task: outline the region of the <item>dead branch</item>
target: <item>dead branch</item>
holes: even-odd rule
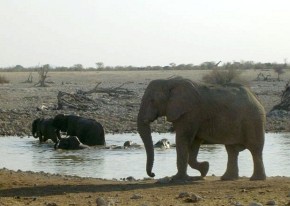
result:
[[[134,92],[130,90],[123,88],[122,87],[127,84],[134,83],[128,81],[116,87],[110,88],[101,88],[97,87],[103,82],[97,82],[97,85],[92,89],[88,91],[79,90],[78,89],[77,94],[83,94],[83,95],[95,93],[105,93],[109,95],[110,96],[127,95],[134,95]]]
[[[285,90],[283,92],[282,90],[281,98],[281,102],[273,107],[271,111],[276,110],[281,110],[290,111],[290,90],[289,81],[288,81],[285,86]]]
[[[39,77],[39,81],[35,84],[33,85],[35,86],[40,85],[38,86],[43,87],[48,86],[45,83],[46,78],[50,76],[47,76],[48,71],[49,72],[50,67],[47,63],[47,65],[45,65],[39,68],[38,73]]]
[[[100,104],[111,105],[113,105],[108,98],[104,99],[100,98],[94,99],[92,99],[86,95],[89,95],[95,93],[99,94],[103,94],[105,93],[114,98],[118,98],[119,99],[124,97],[125,96],[132,95],[135,93],[134,92],[124,88],[121,88],[125,85],[130,83],[132,82],[126,82],[116,87],[110,88],[101,88],[98,86],[102,83],[101,82],[97,82],[96,86],[92,89],[87,91],[79,90],[76,91],[76,93],[70,93],[59,91],[58,95],[57,96],[58,102],[57,109],[63,109],[64,107],[71,108],[79,110],[85,110],[89,109],[92,110],[96,110],[98,109]]]
[[[262,81],[260,80],[264,81],[268,81],[270,79],[271,75],[269,74],[268,74],[265,76],[261,71],[257,76],[255,80],[258,81]]]
[[[93,106],[94,105],[94,101],[91,99],[85,96],[81,95],[68,93],[60,91],[59,92],[57,96],[58,102],[57,110],[58,109],[63,109],[63,107],[66,107],[81,110],[87,109]]]
[[[33,79],[32,72],[30,72],[26,81],[22,82],[25,83],[32,83],[33,81]]]

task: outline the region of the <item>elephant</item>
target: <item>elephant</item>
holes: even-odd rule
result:
[[[169,149],[171,147],[170,144],[169,140],[165,138],[158,141],[158,142],[154,144],[154,147],[164,149]]]
[[[129,141],[125,141],[123,145],[123,146],[114,145],[106,146],[105,149],[139,149],[143,148],[143,146],[132,141],[128,140]]]
[[[34,138],[39,138],[40,143],[45,142],[49,139],[50,139],[55,143],[58,141],[57,136],[55,131],[56,129],[53,125],[53,118],[47,118],[49,119],[42,118],[38,118],[34,120],[32,124],[32,134]]]
[[[123,146],[125,149],[128,148],[133,148],[138,149],[143,148],[143,146],[132,141],[125,141],[123,145]]]
[[[71,150],[82,149],[91,148],[87,145],[85,145],[81,143],[79,139],[75,136],[68,136],[70,137],[62,138],[55,144],[54,148],[57,149],[64,149]]]
[[[172,122],[176,134],[175,135],[177,158],[177,173],[172,177],[172,181],[183,181],[192,179],[187,173],[187,165],[199,171],[203,179],[206,175],[209,168],[209,163],[205,161],[201,162],[197,161],[197,157],[201,143],[204,141],[217,144],[224,144],[228,155],[227,166],[225,173],[221,176],[221,180],[234,180],[239,178],[238,159],[239,152],[248,149],[252,155],[253,161],[253,173],[249,180],[265,180],[266,177],[263,160],[263,151],[265,135],[265,125],[266,117],[264,108],[257,98],[248,87],[235,83],[231,83],[224,85],[211,85],[203,83],[198,83],[184,78],[181,77],[177,78],[152,80],[148,85],[142,97],[137,119],[137,130],[144,144],[147,157],[146,170],[148,176],[152,177],[156,176],[152,171],[154,159],[154,149],[152,139],[150,123],[162,116],[166,116],[167,121]]]
[[[66,132],[68,136],[77,136],[81,143],[89,146],[100,145],[105,145],[105,135],[103,127],[100,123],[93,119],[90,119],[74,115],[70,115],[58,114],[53,118],[53,122],[54,128],[55,126],[57,130],[56,132],[59,139],[61,139],[60,135],[60,131],[65,132]]]

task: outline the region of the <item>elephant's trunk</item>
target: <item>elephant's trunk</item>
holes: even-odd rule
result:
[[[145,146],[147,157],[146,169],[148,176],[152,177],[156,176],[155,175],[152,171],[154,160],[154,150],[152,138],[151,133],[150,123],[148,122],[145,123],[140,116],[139,114],[138,117],[137,128],[140,135]]]
[[[31,131],[34,138],[37,138],[37,133],[36,135],[37,131],[37,123],[35,120],[32,125],[32,130]]]

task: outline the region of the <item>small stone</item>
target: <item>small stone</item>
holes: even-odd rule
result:
[[[274,200],[270,200],[265,204],[268,205],[277,205],[276,201]]]
[[[190,197],[190,194],[187,192],[181,192],[180,194],[179,192],[178,198]]]
[[[250,206],[263,206],[263,204],[254,202],[253,202],[248,205]]]
[[[142,197],[143,196],[139,194],[135,194],[129,199],[141,199]]]
[[[125,179],[128,181],[136,181],[136,179],[134,177],[130,176]]]
[[[158,179],[157,182],[158,183],[162,184],[166,184],[170,183],[171,179],[170,177],[166,176],[166,177]]]
[[[44,205],[49,206],[57,206],[57,204],[53,202],[54,203],[47,203]]]
[[[236,202],[232,204],[235,206],[243,206],[243,204],[239,202]]]
[[[189,198],[186,199],[186,202],[196,203],[197,202],[201,200],[202,200],[202,196],[201,198],[200,196],[196,194],[192,194]]]
[[[96,202],[97,206],[107,206],[108,205],[104,198],[100,197],[98,198],[97,198]]]

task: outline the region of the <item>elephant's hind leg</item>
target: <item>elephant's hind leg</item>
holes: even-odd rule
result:
[[[189,164],[191,168],[198,170],[201,174],[202,177],[205,177],[207,175],[209,168],[209,163],[206,161],[202,162],[198,162],[197,159],[197,157],[202,140],[198,139],[195,139],[189,151],[189,157],[188,164]]]
[[[238,157],[240,149],[239,145],[225,145],[228,155],[228,159],[226,172],[224,174],[221,178],[221,180],[233,180],[238,179],[239,175],[238,164]]]
[[[251,180],[265,180],[266,178],[266,176],[263,162],[262,153],[263,147],[251,147],[247,149],[249,149],[252,155],[253,159],[254,169],[253,174],[250,179]]]

